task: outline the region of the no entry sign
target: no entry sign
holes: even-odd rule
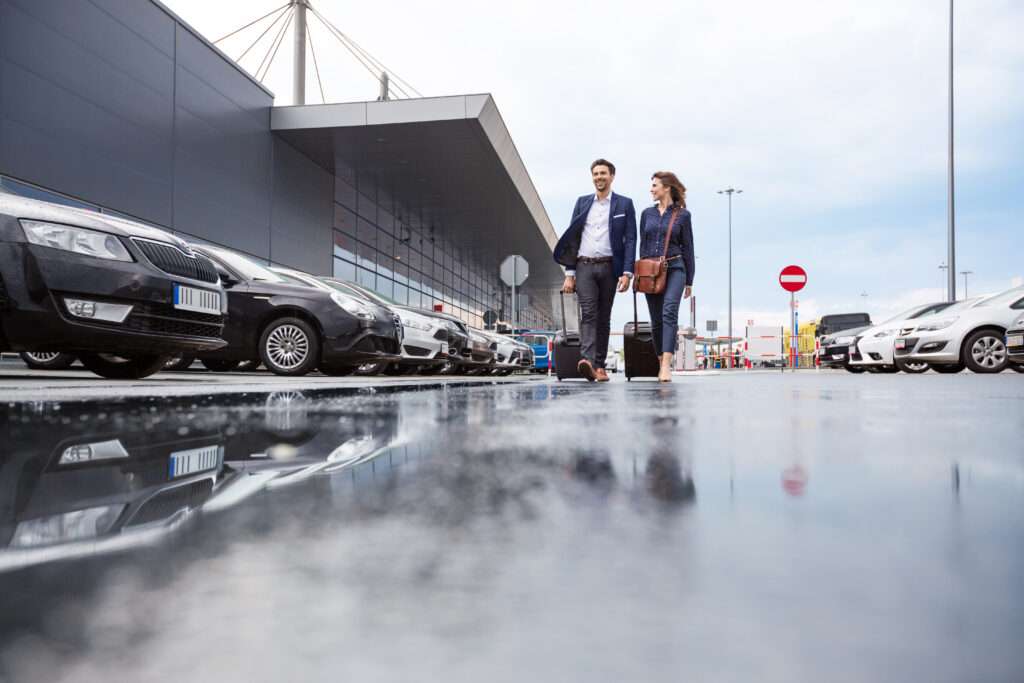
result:
[[[797,292],[805,287],[807,280],[807,275],[802,267],[795,265],[789,265],[782,270],[779,277],[779,282],[783,289],[790,292]]]

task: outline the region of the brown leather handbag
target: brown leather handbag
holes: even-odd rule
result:
[[[662,256],[655,258],[644,258],[635,261],[634,270],[634,291],[646,294],[660,294],[665,290],[667,278],[667,251],[673,227],[679,211],[678,207],[672,212],[666,234]]]

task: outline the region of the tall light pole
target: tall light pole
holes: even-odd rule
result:
[[[293,76],[293,105],[305,105],[306,47],[306,0],[292,0],[291,4],[295,7],[294,14],[295,18],[293,64],[294,71]]]
[[[971,271],[967,270],[959,272],[964,278],[964,299],[966,300],[968,297],[968,276],[974,273]]]
[[[954,0],[949,1],[949,28],[948,111],[948,196],[947,200],[948,244],[948,270],[947,275],[948,297],[949,302],[956,301],[955,221],[954,141],[954,80],[953,76],[954,60]]]
[[[729,353],[730,359],[729,364],[730,370],[732,367],[732,339],[733,335],[732,320],[732,210],[732,202],[733,194],[741,194],[743,190],[730,187],[719,191],[718,194],[725,194],[728,198],[728,325]]]

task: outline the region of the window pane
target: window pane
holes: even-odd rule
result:
[[[356,255],[354,250],[354,246],[352,238],[336,231],[333,233],[334,241],[334,247],[333,252],[336,257],[340,257],[353,262],[356,261]]]
[[[375,291],[388,298],[393,298],[394,284],[391,280],[380,276],[377,276]]]
[[[356,268],[355,264],[335,257],[333,271],[334,277],[346,281],[354,281],[356,277]]]
[[[357,234],[358,239],[363,242],[376,247],[377,234],[377,230],[375,226],[364,218],[361,216],[357,220],[358,227]]]
[[[351,209],[356,208],[356,189],[350,184],[340,177],[335,177],[335,201]]]
[[[375,280],[376,278],[374,273],[364,268],[359,267],[357,271],[357,283],[362,286],[372,289],[374,289],[376,284]]]
[[[375,257],[376,253],[372,246],[359,242],[357,245],[357,261],[360,266],[373,270],[376,269]]]
[[[357,226],[357,221],[356,214],[351,210],[335,202],[334,207],[334,227],[352,236],[356,236]]]
[[[403,305],[408,303],[409,289],[404,285],[395,283],[393,297],[396,302]]]

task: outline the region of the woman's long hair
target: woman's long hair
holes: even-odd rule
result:
[[[669,188],[673,201],[685,209],[686,207],[686,188],[674,173],[666,171],[659,171],[652,174],[652,179],[656,178],[660,180],[663,185]]]

